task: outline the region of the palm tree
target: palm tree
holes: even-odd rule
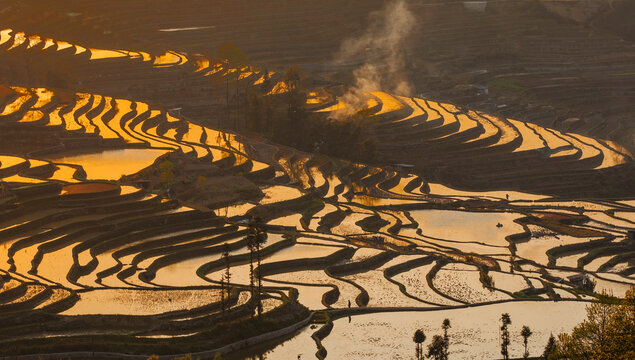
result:
[[[424,341],[425,343],[426,337],[426,336],[422,330],[420,329],[419,329],[414,332],[413,340],[416,344],[416,359],[419,360],[423,359],[423,350],[422,345]]]
[[[428,345],[428,350],[427,357],[432,358],[436,360],[443,360],[444,352],[444,342],[442,336],[438,335],[435,335],[432,340],[431,344]]]
[[[533,334],[528,326],[523,326],[521,332],[521,334],[524,340],[524,349],[525,347],[524,355],[524,359],[528,359],[529,356],[527,347],[528,345],[528,338]]]
[[[451,326],[450,324],[450,320],[446,318],[443,322],[442,324],[442,328],[444,332],[444,359],[447,360],[448,358],[449,339],[448,334],[448,330]]]
[[[501,317],[502,325],[500,329],[501,331],[501,352],[504,360],[509,360],[509,354],[508,347],[510,343],[510,339],[508,327],[511,323],[510,317],[508,313],[504,313]]]

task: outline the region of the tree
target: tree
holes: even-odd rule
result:
[[[257,263],[257,270],[258,294],[257,296],[258,300],[258,316],[260,317],[263,311],[261,298],[262,294],[262,275],[260,270],[261,268],[261,249],[266,241],[266,233],[262,229],[261,219],[257,217],[254,219],[255,235],[255,243]]]
[[[270,102],[268,97],[265,102],[266,107],[265,116],[265,132],[271,131],[272,127],[273,109]],[[269,69],[265,69],[264,71],[262,87],[267,90],[270,86],[271,80]]]
[[[265,68],[264,70],[262,86],[266,89],[270,89],[269,88],[271,84],[271,78],[269,69]]]
[[[501,333],[501,352],[504,360],[509,360],[509,354],[508,347],[510,343],[510,337],[508,327],[511,323],[510,317],[508,313],[504,313],[501,317],[502,326],[500,327]]]
[[[250,252],[250,287],[252,299],[255,299],[257,307],[258,316],[262,316],[262,303],[261,299],[262,289],[262,277],[260,273],[261,261],[261,252],[260,250],[266,239],[266,233],[262,230],[262,226],[260,218],[252,218],[249,223],[247,239],[247,245]],[[258,271],[256,273],[254,269],[254,255],[256,258]],[[257,293],[255,290],[255,284],[256,279],[258,288]]]
[[[293,66],[288,69],[283,79],[289,92],[292,92],[298,89],[298,85],[303,76],[302,71],[298,65],[294,64]]]
[[[254,236],[251,232],[250,228],[247,238],[247,245],[250,255],[249,261],[250,287],[250,295],[253,306],[253,301],[255,300],[254,277],[254,267],[253,263],[254,261],[255,241]],[[252,307],[251,316],[253,319],[254,314]]]
[[[524,345],[524,350],[525,348],[524,355],[524,359],[528,359],[529,355],[528,350],[528,338],[533,334],[528,326],[523,326],[521,332],[521,336],[523,337]]]
[[[451,327],[450,322],[450,320],[446,318],[447,319],[444,319],[442,324],[442,328],[444,332],[444,360],[448,360],[449,342],[448,329]]]
[[[227,300],[229,301],[231,291],[230,290],[231,273],[230,272],[229,248],[229,244],[225,243],[223,248],[223,252],[222,256],[224,260],[226,267],[224,276],[222,277],[221,284],[222,285],[226,283],[227,284],[226,289],[222,287],[222,302],[223,300],[222,306],[224,312],[226,305],[224,301],[225,297],[225,290],[227,294]]]
[[[288,107],[287,112],[287,124],[284,124],[285,127],[293,128],[297,128],[300,126],[304,126],[308,117],[306,113],[306,93],[300,90],[300,82],[303,76],[301,69],[296,65],[294,65],[290,68],[289,68],[283,79],[285,85],[287,90],[287,103]]]
[[[432,341],[428,346],[428,350],[427,357],[432,358],[436,360],[443,360],[444,354],[444,350],[445,346],[444,344],[443,337],[439,335],[434,335]]]
[[[174,173],[174,165],[171,161],[167,160],[162,162],[159,166],[160,170],[160,178],[163,184],[162,184],[165,189],[169,189],[173,185],[175,176]]]
[[[544,350],[542,357],[545,360],[550,358],[550,353],[551,355],[554,351],[556,346],[556,342],[555,337],[551,334],[548,340],[548,342]]]
[[[218,58],[223,60],[226,72],[225,75],[226,79],[226,99],[227,119],[228,121],[230,116],[229,109],[229,75],[232,68],[235,68],[234,74],[235,72],[236,96],[237,108],[236,119],[234,123],[234,128],[237,129],[237,121],[239,114],[239,100],[238,96],[239,90],[239,80],[241,72],[241,69],[249,63],[249,59],[245,52],[230,43],[227,43],[220,48],[217,53]]]
[[[221,281],[220,279],[221,287],[221,308],[223,313],[224,313],[226,308],[225,303],[225,283],[224,276],[221,276]]]
[[[635,358],[635,287],[631,287],[627,292],[625,299],[620,301],[604,292],[598,296],[597,300],[587,307],[587,319],[573,329],[572,334],[560,334],[546,359],[592,360],[628,360]]]
[[[268,96],[262,94],[255,90],[250,90],[248,93],[248,103],[247,122],[248,130],[259,132],[268,132],[271,128],[271,123],[273,116],[273,111],[274,111],[271,100]]]
[[[416,345],[416,359],[419,360],[423,359],[423,343],[426,339],[426,335],[424,333],[421,329],[417,329],[414,334],[413,339]]]

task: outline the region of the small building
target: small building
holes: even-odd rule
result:
[[[594,290],[593,289],[595,285],[589,275],[585,274],[577,274],[566,277],[568,278],[566,279],[577,288]]]
[[[174,117],[180,117],[182,108],[180,107],[176,107],[178,108],[174,108],[168,109],[169,116],[170,115]]]
[[[472,85],[472,88],[476,90],[476,94],[477,96],[481,96],[489,94],[489,90],[488,86],[480,85]]]

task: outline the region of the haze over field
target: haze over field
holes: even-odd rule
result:
[[[336,64],[351,64],[362,63],[353,70],[354,84],[339,100],[347,106],[341,111],[337,111],[332,114],[332,118],[341,120],[354,115],[355,109],[363,108],[366,104],[367,98],[366,94],[373,91],[386,90],[402,96],[411,96],[414,90],[413,85],[407,78],[406,65],[406,49],[404,44],[412,34],[416,19],[405,1],[387,2],[384,8],[370,14],[368,28],[359,36],[345,39],[342,43],[339,51],[335,58]]]

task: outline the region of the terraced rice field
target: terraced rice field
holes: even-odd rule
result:
[[[584,301],[594,297],[568,277],[585,273],[597,282],[597,287],[622,295],[635,281],[633,274],[633,213],[632,155],[603,141],[418,97],[402,97],[383,92],[368,93],[367,108],[377,120],[366,131],[376,135],[386,156],[373,165],[309,154],[248,135],[221,130],[169,112],[163,106],[140,100],[5,84],[0,101],[0,139],[10,141],[8,130],[48,135],[37,148],[0,154],[0,328],[2,355],[80,351],[121,352],[127,345],[134,354],[177,354],[179,348],[196,353],[220,348],[234,340],[223,336],[224,322],[249,320],[256,300],[250,286],[249,222],[256,218],[267,238],[258,250],[254,272],[261,275],[265,318],[300,313],[302,318],[286,318],[298,333],[288,342],[255,352],[270,360],[299,355],[309,359],[323,345],[331,358],[409,358],[412,330],[420,326],[432,333],[446,316],[453,322],[453,359],[494,356],[497,333],[495,322],[501,312],[509,312],[516,323],[530,324],[538,339],[531,351],[537,351],[550,332],[568,331],[583,318]],[[188,67],[192,77],[230,76],[231,69],[213,72],[220,62],[175,51],[154,55],[139,51],[98,50],[44,37],[26,37],[23,32],[10,29],[0,32],[2,51],[54,51],[86,62],[111,60],[148,63],[149,74]],[[313,312],[332,315],[334,328],[318,342],[295,300]],[[591,195],[603,193],[596,185],[608,178],[606,188],[624,197],[566,200],[570,178],[579,179],[577,191],[588,188]],[[241,81],[257,88],[261,71],[243,67]],[[342,112],[345,105],[337,99],[318,104],[316,112]],[[232,276],[228,285],[221,280],[228,266]],[[323,326],[316,315],[310,322]]]

